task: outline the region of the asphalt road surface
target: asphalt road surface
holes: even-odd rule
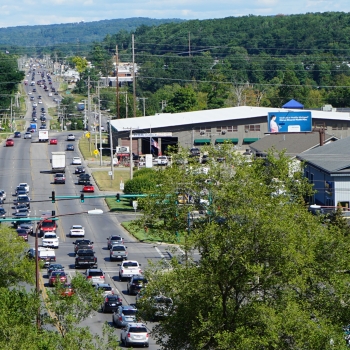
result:
[[[138,242],[122,228],[118,220],[117,214],[108,212],[108,208],[103,199],[96,198],[92,199],[86,199],[82,204],[79,199],[59,201],[53,204],[49,198],[54,189],[56,196],[68,195],[66,196],[80,195],[83,186],[76,184],[77,177],[74,173],[75,166],[71,165],[72,158],[80,155],[78,149],[78,142],[66,141],[68,132],[59,133],[50,131],[49,138],[54,137],[58,139],[58,145],[50,145],[46,143],[37,143],[37,132],[33,134],[33,139],[16,138],[14,147],[5,147],[4,142],[0,146],[0,188],[7,192],[7,199],[4,205],[7,214],[11,217],[14,210],[12,209],[14,196],[12,196],[18,183],[26,182],[30,185],[31,209],[30,216],[35,217],[40,217],[42,212],[55,210],[56,215],[60,215],[85,212],[92,209],[102,209],[104,213],[99,215],[78,214],[59,218],[57,234],[60,238],[60,245],[56,252],[56,260],[63,265],[70,278],[75,274],[84,272],[84,270],[74,270],[73,242],[75,238],[68,237],[70,227],[74,224],[82,224],[85,228],[85,237],[93,241],[99,267],[105,272],[106,279],[122,297],[124,305],[135,303],[135,297],[127,294],[126,289],[127,282],[120,282],[118,276],[118,262],[111,262],[107,248],[107,237],[111,234],[119,234],[124,238],[125,244],[128,248],[129,259],[136,260],[141,264],[144,270],[147,266],[148,260],[158,261],[169,258],[168,245],[154,245]],[[51,167],[50,160],[52,151],[65,151],[67,143],[75,143],[75,151],[66,152],[66,183],[58,185],[53,184],[54,175],[50,173]],[[97,311],[92,317],[84,321],[84,325],[90,326],[91,332],[101,334],[102,324],[107,321],[112,326],[112,314],[104,314]],[[44,89],[36,85],[37,92],[33,94],[42,96],[43,104],[38,104],[39,112],[42,105],[47,111],[48,105],[52,99]],[[31,104],[28,100],[28,111],[25,117],[28,127],[31,119]],[[42,283],[47,287],[47,281],[46,271],[42,270]],[[159,349],[154,340],[150,336],[150,349]],[[34,247],[34,237],[29,237],[29,244]],[[76,140],[81,136],[81,132],[75,132]],[[152,323],[148,322],[147,327],[152,330]],[[115,331],[119,337],[120,330],[115,328]],[[27,92],[34,87],[26,86]],[[100,193],[95,187],[95,194]]]

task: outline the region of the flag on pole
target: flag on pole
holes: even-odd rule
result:
[[[152,137],[151,142],[151,146],[157,149],[158,151],[158,155],[161,155],[161,151],[159,147],[158,142],[156,142]]]
[[[6,50],[5,53],[8,54],[9,54],[9,51]]]

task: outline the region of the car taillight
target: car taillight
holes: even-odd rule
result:
[[[121,270],[121,273],[124,273],[124,270]]]
[[[122,321],[122,317],[120,315],[119,320]]]
[[[142,274],[142,270],[140,268],[139,273]]]
[[[146,338],[150,337],[149,336],[147,332],[146,334]]]
[[[108,298],[105,298],[105,302],[108,302]]]
[[[130,333],[129,334],[128,332],[127,337],[130,338]]]
[[[122,302],[122,299],[120,298],[117,300],[120,302]]]
[[[87,276],[87,278],[92,278],[92,276]]]

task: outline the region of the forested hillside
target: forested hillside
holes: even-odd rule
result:
[[[116,19],[87,22],[45,25],[23,26],[0,28],[0,45],[23,46],[32,46],[36,47],[51,46],[59,44],[74,43],[89,43],[102,40],[108,34],[113,34],[123,30],[129,32],[134,30],[141,25],[156,26],[163,23],[176,22],[183,22],[179,19],[155,19],[138,17],[140,18]]]
[[[286,16],[278,15],[273,17],[253,16],[207,20],[196,20],[179,23],[170,23],[152,27],[140,26],[135,31],[135,46],[136,62],[140,65],[137,92],[140,97],[147,97],[147,110],[149,114],[160,111],[166,100],[166,111],[193,110],[247,104],[279,107],[293,97],[308,107],[319,108],[327,103],[337,107],[350,107],[350,34],[350,14],[336,12]],[[124,61],[131,61],[131,34],[123,32],[106,36],[102,42],[93,46],[88,57],[93,61],[104,51],[107,58],[111,58],[115,51],[115,44],[119,46],[119,60]]]

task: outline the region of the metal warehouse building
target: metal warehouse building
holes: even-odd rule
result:
[[[145,154],[150,153],[152,138],[156,143],[163,154],[169,145],[177,145],[188,148],[197,147],[208,144],[219,144],[229,140],[239,148],[246,148],[252,143],[264,137],[268,132],[267,118],[268,113],[285,112],[290,110],[279,108],[271,108],[242,106],[237,107],[172,114],[157,114],[153,116],[123,119],[115,119],[111,121],[113,141],[113,146],[130,146],[130,134],[132,134],[132,151],[136,154]],[[311,112],[313,129],[324,128],[326,133],[341,138],[350,137],[350,113],[345,112],[304,110]],[[290,109],[291,112],[297,112],[301,109]]]

